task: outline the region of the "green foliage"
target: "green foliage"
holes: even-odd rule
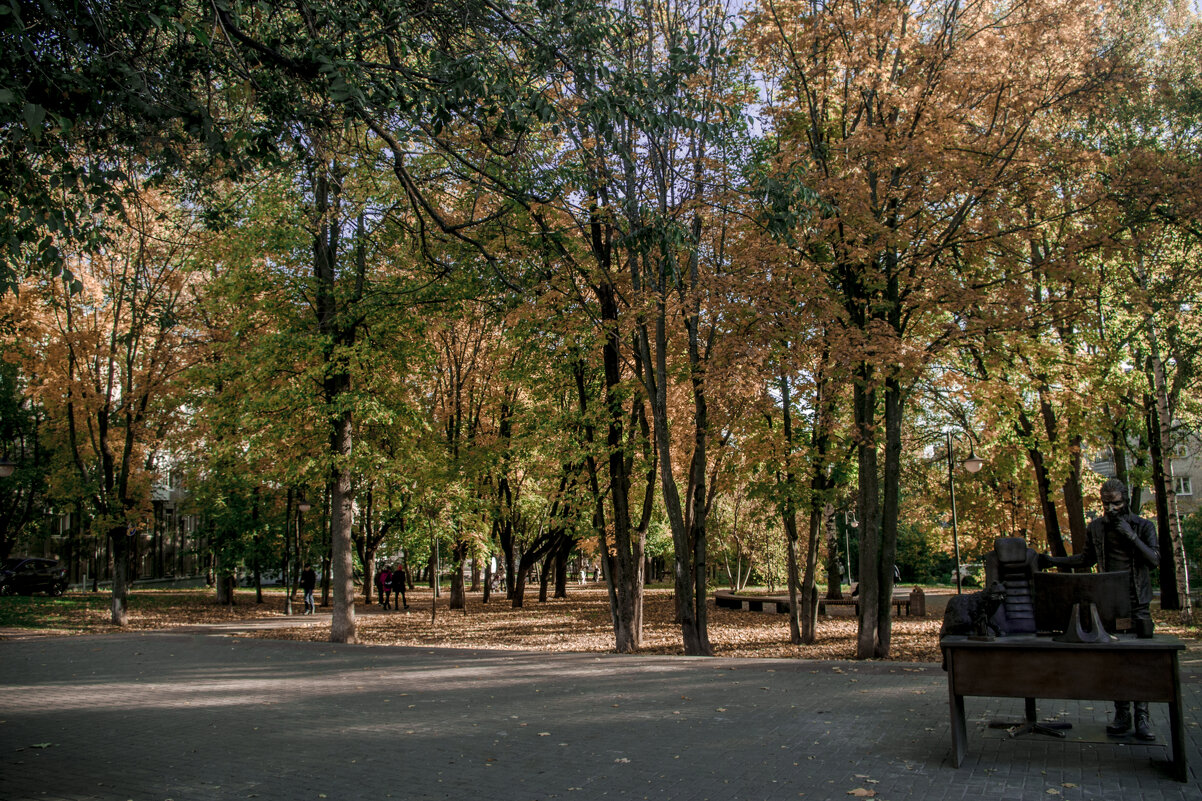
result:
[[[47,501],[50,453],[41,437],[45,413],[36,401],[27,397],[16,365],[0,361],[0,455],[15,465],[13,475],[0,479],[0,558],[7,556],[16,542],[39,517]]]
[[[81,2],[49,3],[14,0],[0,6],[0,155],[6,167],[0,174],[0,293],[16,290],[19,277],[28,270],[62,277],[70,285],[79,285],[64,261],[64,245],[93,250],[105,240],[105,230],[96,213],[121,206],[130,169],[162,175],[181,168],[194,156],[176,145],[195,142],[203,144],[202,160],[215,154],[226,158],[233,152],[198,81],[215,66],[209,35],[211,25],[205,4],[185,1],[155,3],[120,1],[98,5]]]
[[[909,524],[899,525],[896,558],[896,563],[904,583],[932,583],[944,580],[954,567],[954,560],[941,549],[932,545],[930,535],[920,526]]]
[[[1182,535],[1187,559],[1192,571],[1196,571],[1202,564],[1202,509],[1182,519]]]

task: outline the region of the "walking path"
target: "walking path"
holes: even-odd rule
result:
[[[969,752],[963,768],[952,769],[946,677],[937,664],[686,658],[359,646],[226,637],[264,621],[149,633],[16,639],[0,642],[0,799],[203,801],[230,799],[505,799],[676,799],[696,801],[853,798],[996,801],[1012,799],[1199,799],[1201,667],[1195,660],[1183,670],[1191,783],[1177,784],[1154,762],[1168,756],[1164,745],[1081,743],[1029,737],[1012,740],[985,724],[996,717],[1022,717],[1022,701],[968,698]],[[1041,702],[1041,716],[1063,715],[1088,734],[1104,725],[1108,703]],[[1166,730],[1164,706],[1152,705],[1157,725]],[[308,619],[328,626],[328,614]]]

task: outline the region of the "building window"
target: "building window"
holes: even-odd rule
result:
[[[1181,460],[1189,458],[1190,454],[1188,447],[1185,443],[1179,443],[1172,448],[1172,458],[1175,459]]]
[[[1190,476],[1176,476],[1174,479],[1174,494],[1181,496],[1187,496],[1192,495],[1192,484]]]

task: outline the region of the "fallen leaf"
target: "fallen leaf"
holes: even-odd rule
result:
[[[856,788],[847,792],[848,795],[856,797],[871,798],[876,796],[876,791],[864,788]]]

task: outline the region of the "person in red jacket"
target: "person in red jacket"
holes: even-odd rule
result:
[[[382,567],[377,576],[377,581],[380,592],[380,599],[384,610],[390,609],[390,595],[392,587],[391,580],[391,573],[387,567]]]

